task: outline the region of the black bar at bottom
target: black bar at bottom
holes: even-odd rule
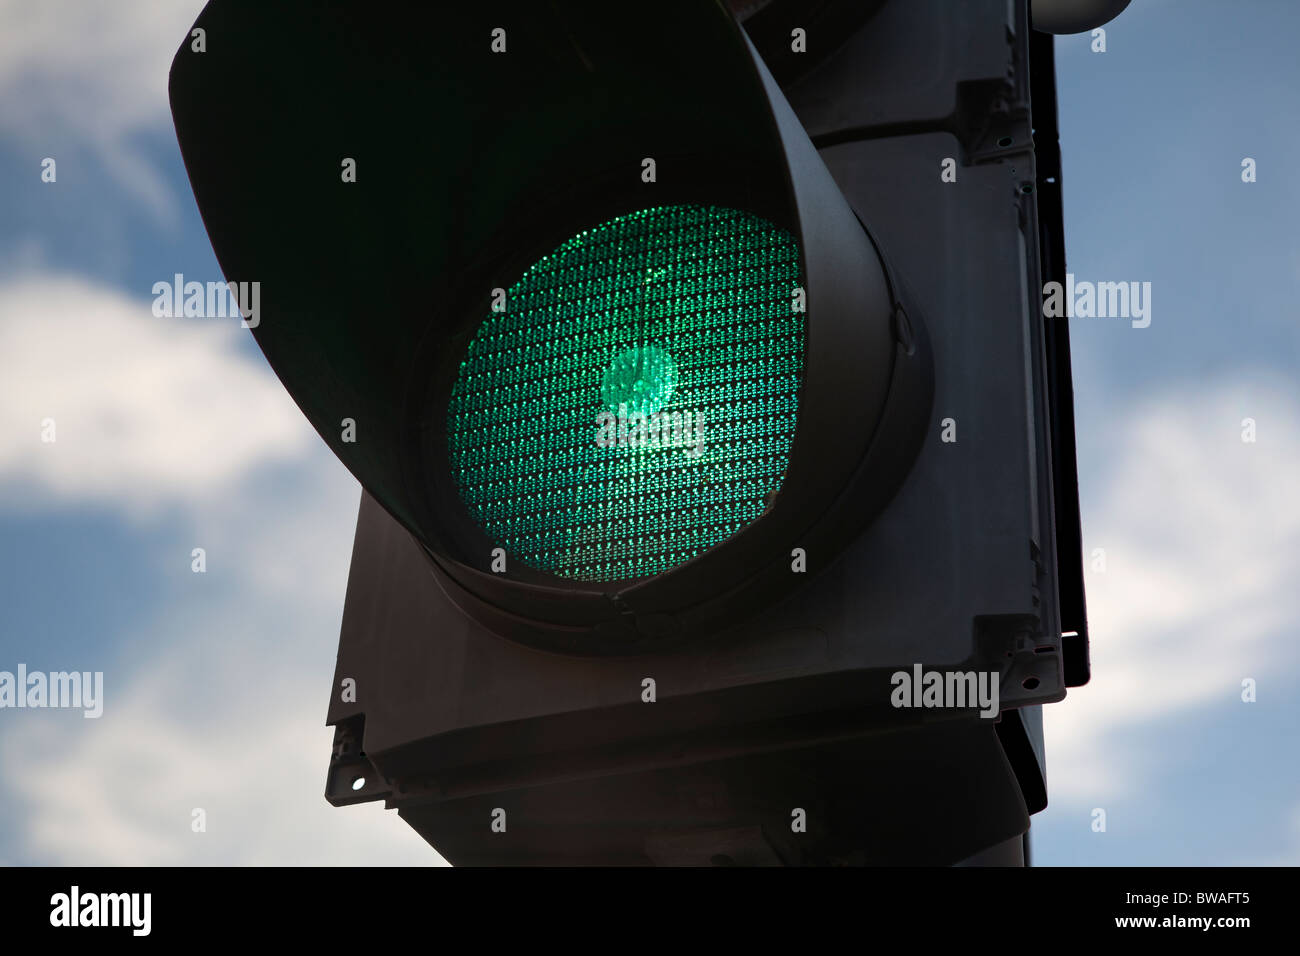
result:
[[[1182,943],[1198,937],[1229,947],[1259,931],[1276,940],[1289,930],[1295,873],[1291,869],[1195,868],[972,868],[898,869],[862,875],[834,868],[808,873],[631,870],[551,869],[543,875],[525,870],[451,869],[109,869],[12,868],[0,870],[0,904],[6,944],[78,936],[77,943],[147,939],[247,946],[262,939],[349,949],[392,939],[465,946],[479,938],[497,948],[511,928],[535,944],[554,939],[603,939],[664,937],[664,932],[712,927],[734,940],[750,930],[766,933],[784,923],[801,934],[822,938],[836,924],[850,924],[858,937],[942,942],[1016,938],[1043,943],[1121,937]]]

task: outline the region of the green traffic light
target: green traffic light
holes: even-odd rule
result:
[[[466,348],[448,406],[447,427],[452,471],[469,512],[490,539],[524,565],[585,582],[624,580],[664,573],[712,547],[759,517],[784,477],[795,426],[803,363],[805,323],[792,295],[799,282],[799,251],[792,236],[750,213],[717,207],[682,205],[651,208],[609,220],[570,239],[533,265],[507,291],[505,309],[488,314]]]

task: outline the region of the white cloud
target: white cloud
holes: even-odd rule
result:
[[[289,397],[263,363],[238,349],[239,338],[249,336],[237,319],[159,318],[152,316],[150,299],[130,299],[114,289],[69,277],[45,275],[0,285],[0,364],[0,490],[25,509],[74,501],[106,502],[140,511],[229,487],[256,464],[302,458],[317,439]],[[42,441],[43,421],[53,418],[55,442]]]
[[[10,795],[23,806],[22,853],[34,862],[65,865],[220,865],[435,864],[440,859],[395,813],[374,805],[333,809],[322,797],[332,734],[321,721],[330,657],[304,662],[303,674],[256,666],[256,649],[244,644],[240,654],[215,666],[207,653],[200,670],[192,641],[167,653],[148,670],[114,686],[106,674],[106,713],[98,720],[83,720],[79,713],[22,713],[0,738],[0,763]],[[194,833],[190,824],[195,807],[206,812],[206,832]],[[203,707],[184,699],[197,689]],[[213,682],[218,678],[226,692],[224,703]]]
[[[9,812],[7,857],[44,864],[429,864],[440,859],[395,813],[373,805],[334,809],[322,797],[332,738],[325,721],[357,509],[359,486],[318,438],[264,363],[236,345],[250,334],[235,320],[154,318],[149,303],[68,277],[42,276],[0,288],[0,507],[18,513],[86,506],[110,513],[146,513],[155,519],[137,528],[136,544],[114,558],[152,570],[148,586],[100,624],[103,634],[123,635],[105,672],[103,717],[87,721],[79,712],[5,711],[0,722],[0,802]],[[40,651],[12,638],[31,621],[9,622],[1,644],[6,670]],[[96,600],[95,574],[83,570],[74,584],[80,600]],[[207,550],[207,574],[190,572],[190,549]],[[40,419],[56,418],[57,442],[41,444]],[[207,812],[207,833],[191,832],[191,812],[198,806]]]
[[[103,717],[88,721],[78,712],[8,711],[0,730],[0,795],[14,812],[18,844],[9,851],[20,861],[64,865],[327,865],[427,865],[442,861],[394,812],[370,805],[334,809],[322,797],[333,732],[324,726],[358,496],[356,484],[324,448],[293,473],[282,495],[255,495],[242,488],[232,494],[191,496],[173,541],[154,545],[171,555],[172,574],[161,574],[148,600],[121,627],[136,630],[132,644],[105,673]],[[196,528],[208,528],[209,574],[191,575],[186,550]],[[206,811],[207,832],[190,829],[194,807]]]
[[[322,445],[280,474],[274,494],[256,491],[259,470],[252,460],[242,479],[222,488],[178,486],[170,523],[153,526],[122,559],[158,569],[148,591],[125,615],[102,623],[106,631],[127,634],[105,672],[103,717],[87,721],[79,711],[6,711],[0,725],[0,803],[11,808],[11,855],[21,862],[68,865],[221,864],[434,864],[441,858],[392,812],[375,805],[333,809],[322,797],[332,737],[325,723],[358,498],[357,483]],[[191,573],[188,548],[195,543],[207,548],[208,573]],[[196,806],[207,812],[207,833],[191,832],[191,813]],[[7,642],[3,655],[11,670],[28,649]],[[93,600],[94,582],[76,582]]]
[[[177,206],[158,171],[131,137],[142,130],[163,127],[169,122],[167,83],[171,60],[203,6],[203,0],[115,0],[109,3],[74,0],[0,0],[0,132],[36,150],[51,142],[80,144],[93,152],[120,185],[164,219],[174,217]]]
[[[377,804],[335,809],[322,797],[333,732],[324,725],[358,500],[357,484],[323,447],[285,478],[285,488],[273,495],[251,493],[246,484],[220,495],[193,494],[168,541],[148,540],[169,562],[143,603],[115,627],[133,634],[105,674],[103,716],[89,721],[77,711],[7,711],[0,727],[0,798],[12,808],[18,842],[10,851],[21,862],[66,865],[326,865],[427,865],[442,859],[395,814]],[[189,572],[188,547],[195,539],[208,548],[209,572],[201,576]],[[206,811],[208,831],[196,835],[190,828],[194,807]],[[131,554],[131,560],[162,563],[145,547]]]
[[[1105,485],[1093,499],[1084,488],[1084,536],[1086,565],[1094,548],[1106,549],[1106,572],[1088,572],[1087,588],[1092,650],[1092,682],[1045,710],[1049,794],[1052,801],[1087,804],[1144,788],[1155,771],[1148,764],[1162,752],[1151,724],[1199,708],[1240,706],[1241,680],[1251,676],[1273,692],[1294,662],[1294,622],[1300,615],[1300,499],[1296,495],[1296,475],[1300,473],[1300,421],[1294,389],[1258,374],[1252,384],[1206,383],[1165,393],[1111,425],[1114,465],[1104,469]],[[1257,419],[1257,442],[1241,441],[1241,418]]]

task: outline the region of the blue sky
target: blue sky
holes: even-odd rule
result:
[[[321,797],[331,735],[324,723],[359,489],[307,425],[236,321],[154,318],[151,285],[178,272],[205,282],[220,275],[190,193],[166,111],[169,58],[202,4],[196,0],[124,0],[114,5],[0,0],[0,319],[0,669],[104,670],[106,710],[97,722],[70,711],[0,711],[0,863],[434,863],[438,858],[401,821],[374,805],[335,811]],[[1088,572],[1095,681],[1046,709],[1050,809],[1033,819],[1037,864],[1300,864],[1300,771],[1297,766],[1300,587],[1300,384],[1300,242],[1296,235],[1299,69],[1293,49],[1300,9],[1286,0],[1137,0],[1107,28],[1107,52],[1093,53],[1088,35],[1057,39],[1068,266],[1079,279],[1152,282],[1151,327],[1114,319],[1072,318],[1085,550],[1105,549],[1105,569]],[[57,159],[57,183],[40,182],[42,158]],[[207,573],[190,573],[192,548],[207,550]],[[1258,182],[1241,182],[1242,158],[1258,161]],[[1257,680],[1258,702],[1240,701],[1242,679]],[[56,420],[57,442],[40,442],[41,420]],[[1241,420],[1256,420],[1257,442],[1241,442]],[[207,832],[191,831],[194,807],[207,811]],[[1106,832],[1092,831],[1093,809],[1106,810]]]

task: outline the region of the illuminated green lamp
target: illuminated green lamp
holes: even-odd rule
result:
[[[447,423],[451,465],[461,496],[481,529],[514,559],[564,578],[597,582],[628,580],[665,573],[726,539],[759,517],[783,480],[793,437],[803,368],[805,315],[795,308],[800,254],[792,236],[753,214],[726,208],[679,205],[652,208],[615,218],[576,235],[530,267],[506,293],[505,309],[488,315],[466,348],[451,395]]]

